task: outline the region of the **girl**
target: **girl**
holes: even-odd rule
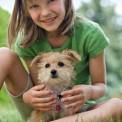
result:
[[[70,90],[65,91],[60,94],[64,97],[61,100],[67,108],[67,109],[71,109],[72,113],[70,114],[76,114],[77,112],[81,112],[80,117],[84,117],[83,118],[85,122],[90,120],[95,121],[99,120],[99,122],[103,120],[113,116],[122,115],[122,101],[116,98],[114,98],[100,105],[96,105],[96,99],[100,98],[104,95],[105,91],[106,84],[105,73],[104,50],[108,45],[108,39],[103,32],[99,26],[95,23],[83,18],[76,17],[73,10],[72,1],[70,0],[16,0],[15,3],[14,8],[9,27],[8,33],[9,45],[14,51],[10,49],[4,48],[0,48],[0,87],[2,87],[3,81],[5,81],[7,88],[15,103],[25,121],[29,117],[33,108],[39,110],[43,112],[51,110],[53,105],[56,101],[52,91],[43,84],[42,85],[34,86],[37,80],[36,69],[31,67],[30,66],[32,60],[39,52],[60,51],[68,48],[74,50],[80,54],[82,61],[77,64],[76,69],[77,74],[74,87]],[[56,121],[65,121],[69,120],[74,122],[77,116],[72,116]],[[26,71],[20,60],[20,57],[26,64]],[[121,107],[117,108],[116,109],[116,104]]]

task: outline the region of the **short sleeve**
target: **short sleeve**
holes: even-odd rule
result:
[[[16,43],[15,41],[14,48],[13,46],[15,52],[17,53],[19,57],[26,59],[32,59],[34,57],[34,53],[32,49],[30,48],[32,47],[27,47],[25,48],[20,46],[20,42],[21,42],[19,38],[17,38]]]
[[[95,23],[95,27],[90,30],[87,36],[87,45],[86,43],[87,52],[90,58],[91,57],[95,57],[102,52],[103,52],[103,51],[109,44],[109,39],[108,38],[103,31],[99,25]]]

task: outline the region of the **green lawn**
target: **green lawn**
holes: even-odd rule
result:
[[[8,95],[5,89],[2,89],[0,92],[0,122],[23,122],[21,118],[21,117],[16,109],[16,108],[10,97]]]
[[[0,104],[0,122],[23,122],[21,119],[21,118],[17,110],[10,105],[5,106],[1,106]]]
[[[16,109],[16,108],[10,97],[8,95],[5,89],[2,89],[0,92],[0,122],[25,122],[23,121],[22,121],[21,117],[17,110]],[[110,120],[106,122],[122,122],[122,120],[118,119],[117,121],[114,121]],[[80,121],[75,121],[78,122],[82,122],[82,118]]]

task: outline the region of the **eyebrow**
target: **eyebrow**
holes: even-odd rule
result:
[[[37,3],[38,3],[39,0],[25,0],[28,1],[26,2],[30,4]]]
[[[33,4],[36,0],[26,0],[27,5],[29,5]]]

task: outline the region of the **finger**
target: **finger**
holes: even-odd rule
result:
[[[79,107],[80,106],[76,107],[72,110],[75,110],[72,112],[76,113],[81,111],[81,106]]]
[[[83,92],[82,91],[82,90],[78,88],[79,89],[75,89],[64,91],[60,94],[64,97],[67,96],[71,96],[76,95]]]
[[[35,103],[33,104],[38,103],[44,103],[51,102],[55,101],[56,98],[53,96],[49,96],[51,97],[43,98],[36,98],[32,100],[32,103]]]
[[[62,98],[61,101],[65,103],[65,102],[69,102],[67,103],[71,102],[69,103],[77,101],[82,100],[83,97],[82,94],[77,94],[79,95],[76,95],[68,97]]]
[[[36,110],[43,111],[44,112],[49,111],[53,108],[40,108],[39,107],[35,108]]]
[[[64,106],[67,108],[73,108],[79,106],[80,106],[85,103],[82,101],[77,101],[77,102],[67,105]]]
[[[32,96],[37,97],[46,97],[54,94],[53,93],[51,90],[42,90],[40,91],[32,91]]]
[[[39,84],[41,85],[37,85],[33,87],[32,88],[32,89],[38,91],[43,90],[46,86],[43,84]]]
[[[71,96],[70,91],[72,90],[68,90],[61,92],[61,94],[63,97],[67,96]]]
[[[45,111],[49,111],[53,108],[42,108],[38,110],[44,111],[47,112]]]
[[[51,102],[45,103],[38,103],[33,105],[34,108],[41,108],[39,109],[44,108],[52,108],[55,103],[55,101]]]

